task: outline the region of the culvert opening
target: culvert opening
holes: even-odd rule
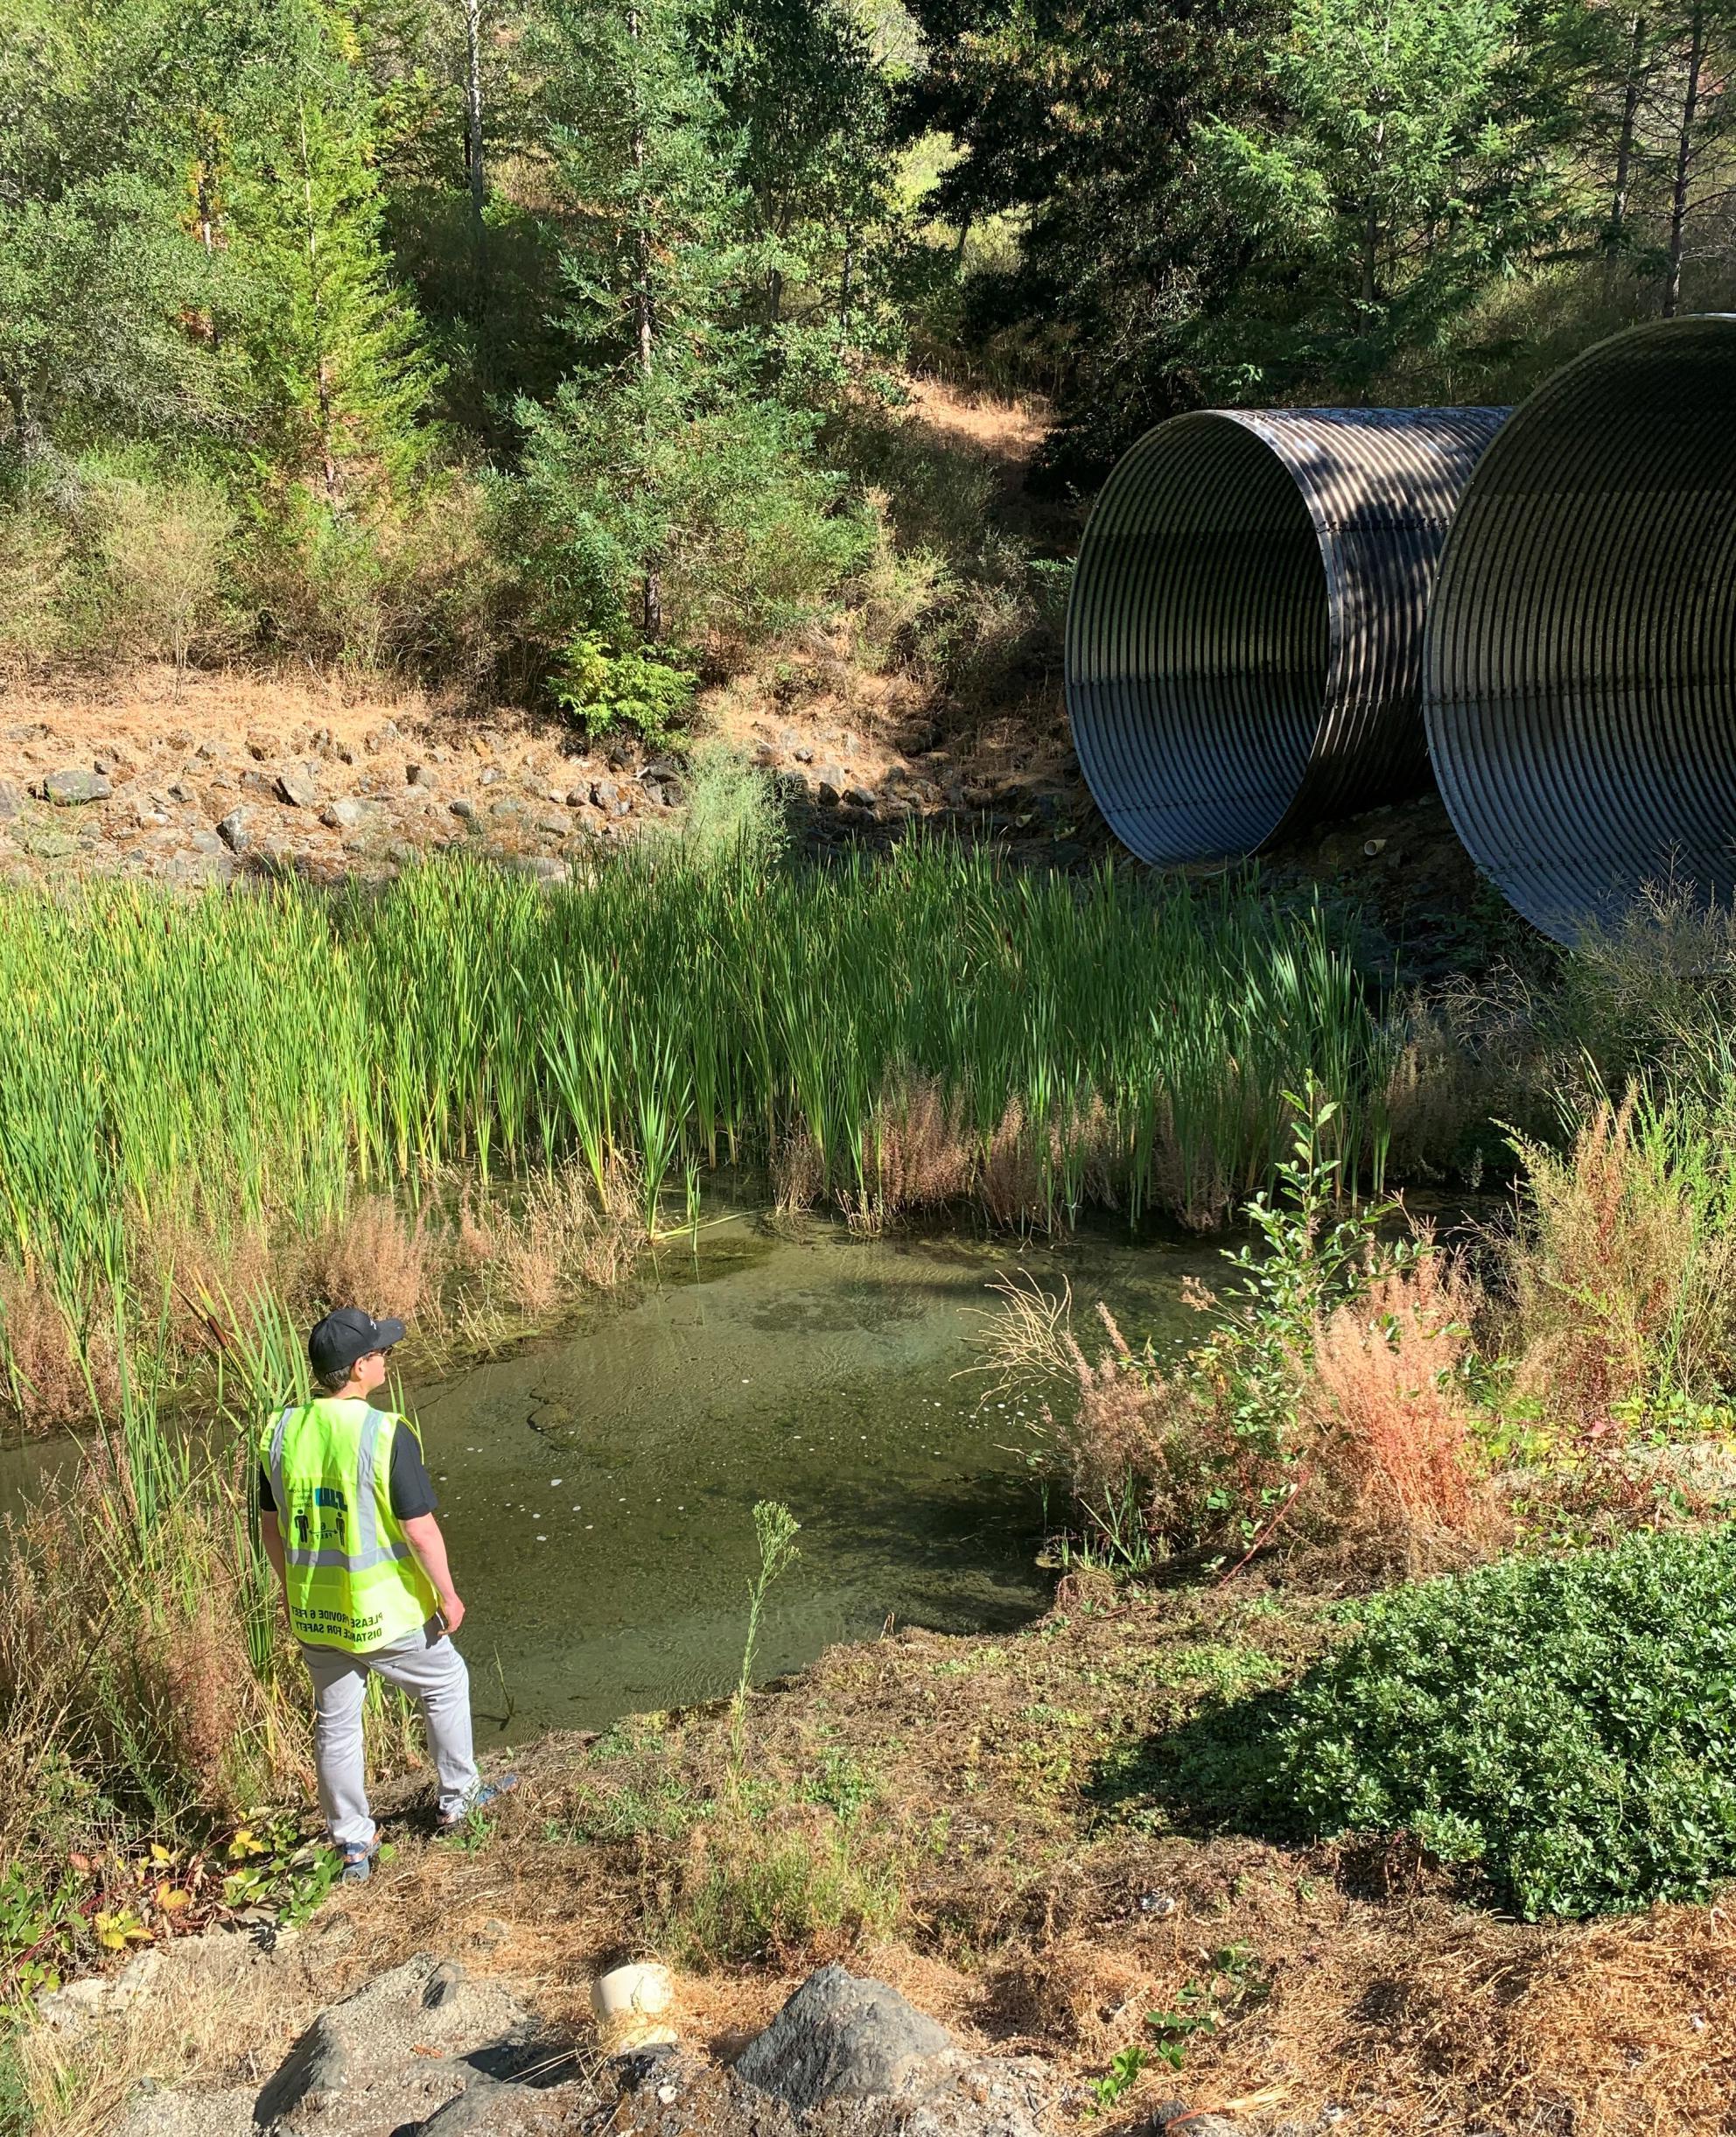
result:
[[[1441,793],[1465,846],[1522,914],[1556,938],[1572,942],[1589,926],[1614,924],[1654,886],[1723,905],[1736,896],[1736,316],[1656,321],[1598,345],[1556,375],[1516,413],[1468,485],[1442,560],[1426,648],[1425,724]]]
[[[1418,703],[1423,620],[1439,546],[1459,494],[1504,410],[1208,410],[1177,418],[1149,433],[1116,466],[1081,543],[1067,623],[1067,695],[1075,746],[1096,801],[1116,835],[1141,859],[1164,865],[1250,853],[1319,816],[1399,797],[1427,784]]]

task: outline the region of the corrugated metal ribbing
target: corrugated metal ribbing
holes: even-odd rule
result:
[[[1148,433],[1116,466],[1088,523],[1074,574],[1067,627],[1066,694],[1078,755],[1096,802],[1117,837],[1144,860],[1167,864],[1252,851],[1287,828],[1412,791],[1427,775],[1418,700],[1423,623],[1437,557],[1458,497],[1505,410],[1466,410],[1206,411],[1179,417]]]
[[[1525,403],[1480,465],[1460,505],[1442,560],[1425,653],[1425,723],[1440,790],[1466,848],[1524,915],[1559,940],[1620,915],[1648,886],[1672,883],[1706,901],[1736,897],[1736,316],[1664,320],[1624,333],[1586,353]]]

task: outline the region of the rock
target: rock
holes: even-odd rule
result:
[[[486,788],[499,782],[503,774],[498,767],[491,766],[486,767],[480,775],[480,783]]]
[[[564,798],[565,805],[570,809],[578,809],[590,805],[592,797],[590,788],[575,787],[566,793]]]
[[[363,811],[360,804],[349,797],[340,797],[328,803],[320,812],[320,822],[329,828],[340,830],[353,829],[361,821]]]
[[[257,761],[266,761],[278,753],[279,745],[276,736],[258,731],[248,731],[244,737],[244,745],[249,755]]]
[[[421,2000],[425,2009],[438,2009],[452,2000],[458,1993],[465,1979],[463,1969],[455,1961],[443,1960],[437,1964],[424,1986]]]
[[[49,774],[44,781],[44,794],[48,801],[59,806],[79,806],[110,798],[113,790],[109,779],[96,772],[76,767]]]
[[[814,753],[811,748],[803,746],[794,749],[791,753],[794,761],[799,764],[804,765],[812,764]]]
[[[993,790],[986,786],[977,785],[966,785],[962,790],[962,800],[964,806],[976,809],[985,809],[990,806],[994,799]]]
[[[176,781],[169,785],[166,790],[167,799],[175,803],[184,805],[194,802],[198,798],[194,790],[183,781]]]
[[[533,828],[539,833],[546,836],[559,837],[564,836],[569,827],[564,821],[545,816],[535,819]]]
[[[406,783],[411,787],[431,789],[438,784],[437,775],[430,766],[418,762],[406,764],[405,771]]]
[[[352,2071],[352,2053],[335,2009],[322,2013],[293,2044],[286,2057],[256,2097],[254,2111],[255,2125],[267,2132],[294,2128],[312,2118],[349,2084]]]
[[[388,2137],[388,2133],[421,2128],[471,2086],[489,2101],[521,2088],[494,2084],[539,2059],[530,2050],[536,2029],[522,2009],[492,1984],[470,1980],[456,1965],[424,1952],[374,1980],[315,2019],[258,2095],[252,2114],[256,2129],[264,2133],[314,2133],[325,2137]],[[440,2124],[442,2130],[517,2129],[517,2122],[456,2119]]]
[[[844,793],[843,798],[845,803],[854,807],[872,810],[877,806],[878,797],[872,789],[858,785],[847,788]]]
[[[151,1981],[160,1969],[162,1952],[154,1947],[138,1953],[126,1966],[115,1974],[83,1977],[40,1999],[36,2010],[37,2021],[54,2033],[75,2033],[93,2019],[105,2017],[125,2008]]]
[[[231,851],[239,854],[248,851],[252,843],[250,831],[244,810],[238,809],[229,812],[216,824],[216,833]]]
[[[952,2045],[948,2033],[936,2021],[914,2009],[888,1985],[850,1974],[836,1964],[819,1971],[798,1989],[767,2028],[746,2049],[735,2065],[738,2077],[780,2098],[799,2112],[839,2098],[859,2098],[893,2093]]]
[[[0,779],[0,822],[7,821],[16,817],[22,811],[23,795],[18,787],[10,780]]]
[[[1203,2111],[1190,2113],[1184,2107],[1180,2113],[1162,2123],[1154,2116],[1150,2126],[1154,2132],[1172,2133],[1174,2137],[1249,2137],[1245,2127],[1223,2116]],[[1167,2106],[1177,2106],[1179,2103],[1170,2102]]]
[[[218,833],[200,828],[189,834],[189,843],[196,853],[214,858],[220,857],[225,852],[225,844]]]
[[[469,799],[459,797],[449,802],[450,813],[466,823],[473,820],[476,815],[475,806]]]
[[[289,806],[299,809],[312,809],[318,805],[318,795],[314,781],[311,774],[304,769],[292,769],[278,776],[275,790],[279,800]]]
[[[596,805],[607,810],[613,808],[619,797],[620,790],[616,781],[606,779],[594,781],[590,788],[591,799]]]

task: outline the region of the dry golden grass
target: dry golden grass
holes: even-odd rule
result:
[[[221,1934],[163,1947],[150,1979],[124,2008],[77,2030],[62,2034],[39,2025],[19,2035],[20,2070],[32,2114],[32,2137],[112,2137],[141,2085],[258,2088],[320,2005],[337,2000],[360,1979],[360,1967],[342,1931],[347,1919],[335,1911],[321,1917],[299,1950],[286,1945],[281,1954],[267,1955],[242,1936]]]
[[[0,1416],[9,1411],[25,1431],[49,1432],[84,1423],[90,1418],[93,1388],[99,1403],[108,1408],[119,1398],[120,1378],[114,1329],[99,1300],[80,1307],[63,1302],[46,1271],[35,1262],[19,1268],[0,1262]]]
[[[1478,1462],[1474,1411],[1463,1377],[1477,1295],[1460,1265],[1425,1241],[1424,1251],[1405,1268],[1387,1271],[1353,1305],[1341,1306],[1318,1324],[1302,1397],[1334,1545],[1347,1555],[1416,1577],[1489,1554],[1511,1531]]]
[[[438,1300],[446,1258],[446,1243],[423,1210],[407,1211],[389,1195],[378,1195],[360,1199],[305,1237],[295,1291],[319,1312],[367,1300],[369,1312],[412,1321]]]
[[[1666,1356],[1675,1383],[1708,1393],[1723,1383],[1736,1341],[1736,1236],[1709,1225],[1687,1182],[1671,1173],[1640,1138],[1633,1097],[1618,1106],[1601,1105],[1582,1125],[1566,1153],[1528,1144],[1523,1201],[1516,1233],[1500,1244],[1509,1297],[1498,1338],[1521,1361],[1516,1386],[1552,1419],[1577,1433],[1606,1428],[1615,1407],[1650,1391]]]

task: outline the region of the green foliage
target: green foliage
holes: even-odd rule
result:
[[[1090,2113],[1097,2114],[1112,2106],[1136,2084],[1151,2060],[1150,2052],[1137,2042],[1115,2052],[1107,2074],[1087,2084]]]
[[[1248,1453],[1289,1464],[1299,1453],[1294,1436],[1297,1384],[1312,1352],[1315,1328],[1323,1316],[1355,1297],[1376,1274],[1403,1265],[1416,1250],[1405,1242],[1384,1246],[1380,1233],[1396,1206],[1380,1202],[1343,1209],[1343,1158],[1328,1143],[1335,1110],[1330,1104],[1310,1108],[1297,1100],[1301,1121],[1289,1158],[1276,1167],[1274,1186],[1259,1191],[1241,1210],[1256,1237],[1224,1255],[1241,1277],[1211,1335],[1190,1353],[1189,1370],[1223,1391],[1222,1409],[1235,1439]]]
[[[417,423],[434,385],[412,312],[391,282],[382,243],[381,206],[372,158],[374,109],[350,31],[313,0],[280,0],[266,11],[265,44],[270,65],[246,74],[231,116],[226,181],[237,302],[223,323],[244,347],[252,373],[263,474],[304,487],[327,510],[366,508],[405,483],[426,459],[433,436]]]
[[[1661,1899],[1704,1901],[1736,1860],[1736,1532],[1695,1536],[1636,1535],[1607,1552],[1506,1563],[1394,1594],[1370,1606],[1361,1634],[1298,1687],[1278,1741],[1275,1785],[1318,1831],[1412,1833],[1436,1855],[1476,1870],[1495,1899],[1529,1918],[1631,1910]]]
[[[732,381],[659,371],[649,378],[580,375],[564,386],[549,409],[522,409],[527,440],[515,513],[515,543],[533,603],[532,628],[552,645],[592,631],[616,645],[660,641],[724,664],[747,647],[794,628],[832,597],[867,549],[864,524],[842,507],[842,480],[813,464],[814,419]]]
[[[672,833],[653,826],[640,835],[656,845],[667,840],[675,843],[682,865],[704,871],[746,867],[757,870],[774,866],[784,852],[788,834],[784,814],[768,773],[750,763],[718,738],[705,738],[690,752],[683,783],[683,809],[680,824]]]
[[[817,1834],[805,1829],[777,1830],[743,1817],[730,1818],[708,1841],[700,1859],[652,1930],[655,1942],[680,1960],[708,1965],[748,1963],[800,1949],[822,1935],[886,1933],[897,1921],[903,1902],[894,1872],[860,1860],[848,1830],[831,1823]]]
[[[1402,348],[1427,345],[1467,307],[1478,289],[1541,242],[1550,194],[1547,142],[1530,135],[1506,66],[1516,23],[1503,0],[1300,0],[1273,67],[1273,87],[1286,119],[1278,129],[1212,116],[1196,132],[1200,179],[1233,227],[1250,238],[1254,256],[1233,300],[1197,340],[1209,375],[1254,399],[1322,382],[1339,390],[1364,389]]]
[[[557,704],[578,719],[588,734],[596,735],[625,726],[651,742],[666,739],[689,707],[698,676],[639,652],[612,654],[601,638],[587,632],[570,643],[550,689]]]
[[[446,1164],[581,1160],[601,1185],[623,1159],[640,1168],[651,1198],[682,1162],[774,1157],[789,1139],[813,1149],[822,1194],[879,1191],[874,1118],[901,1076],[929,1078],[954,1111],[962,1195],[980,1195],[985,1153],[1026,1168],[1016,1207],[996,1198],[1004,1221],[1063,1224],[1097,1194],[1212,1219],[1265,1181],[1294,1136],[1290,1091],[1313,1084],[1337,1102],[1322,1133],[1350,1174],[1373,1150],[1371,1097],[1384,1076],[1383,1038],[1347,955],[1320,914],[1278,912],[1249,890],[1157,891],[1109,870],[1088,882],[1005,870],[983,852],[917,844],[888,859],[832,869],[691,866],[630,859],[550,893],[486,866],[449,863],[410,871],[379,895],[338,902],[287,885],[255,898],[183,900],[142,886],[92,886],[66,900],[17,886],[0,890],[0,1216],[8,1253],[74,1279],[126,1266],[126,1211],[307,1218],[340,1208],[356,1178],[416,1176]],[[389,998],[398,1012],[372,1019],[365,1005]]]
[[[801,1526],[787,1506],[774,1501],[757,1502],[752,1511],[759,1566],[749,1583],[749,1609],[741,1666],[732,1704],[732,1770],[738,1780],[745,1763],[746,1714],[765,1606],[770,1590],[795,1564],[801,1554],[795,1541]]]

